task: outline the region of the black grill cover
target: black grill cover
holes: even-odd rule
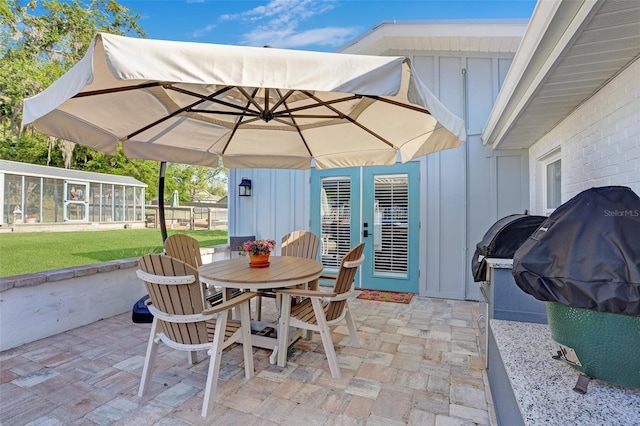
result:
[[[485,234],[483,238],[476,246],[476,250],[472,259],[472,271],[475,282],[486,281],[486,258],[497,258],[512,259],[515,252],[520,246],[538,227],[548,217],[522,214],[514,214],[505,217],[494,223]]]
[[[514,254],[513,275],[518,286],[524,291],[539,300],[557,302],[571,307],[590,309],[603,312],[631,315],[640,315],[640,198],[630,188],[613,186],[588,189],[582,192],[556,209],[542,225]]]

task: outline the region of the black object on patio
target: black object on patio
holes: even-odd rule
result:
[[[565,361],[583,374],[574,390],[585,394],[589,378],[597,378],[617,385],[640,388],[640,197],[627,187],[610,186],[589,189],[580,193],[556,209],[540,227],[515,253],[512,272],[518,286],[525,292],[546,303],[547,315],[552,337],[560,346],[557,358]]]
[[[627,187],[610,186],[585,190],[557,208],[535,233],[523,243],[514,255],[513,274],[517,284],[522,290],[540,300],[557,302],[573,307],[629,315],[640,315],[640,197]]]
[[[523,214],[512,214],[501,219],[494,223],[485,234],[483,238],[476,246],[476,250],[472,259],[472,271],[475,282],[486,281],[486,258],[512,259],[515,252],[540,225],[548,217]]]

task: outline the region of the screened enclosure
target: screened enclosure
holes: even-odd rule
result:
[[[79,171],[10,161],[0,160],[0,196],[2,200],[0,207],[0,224],[5,225],[21,223],[43,223],[122,222],[145,221],[145,189],[147,185],[131,177]]]

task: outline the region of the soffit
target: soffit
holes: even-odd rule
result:
[[[397,51],[409,52],[413,51],[420,52],[428,51],[444,53],[448,52],[465,53],[515,53],[524,33],[528,20],[466,20],[444,21],[395,21],[383,22],[339,50],[343,53],[348,53],[370,55],[387,55]]]
[[[518,52],[511,67],[506,79],[483,134],[483,141],[494,148],[509,149],[528,148],[545,135],[631,63],[640,56],[640,2],[623,0],[601,0],[597,2],[562,2],[561,6],[549,11],[546,17],[536,9],[522,44],[523,48],[528,48],[527,40],[535,38],[540,41],[530,52]],[[542,37],[534,31],[540,31],[539,22],[546,18],[549,23]]]

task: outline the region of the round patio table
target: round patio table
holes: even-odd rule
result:
[[[269,267],[255,268],[250,266],[248,257],[244,257],[213,262],[202,266],[198,268],[201,281],[214,286],[223,287],[227,289],[242,289],[253,291],[264,289],[289,287],[308,283],[318,279],[322,273],[323,267],[322,263],[312,259],[289,256],[275,256],[271,255],[269,261]]]
[[[290,256],[270,256],[268,267],[257,268],[251,266],[247,257],[218,261],[203,265],[198,268],[200,280],[209,285],[225,288],[224,296],[225,300],[231,297],[232,289],[241,289],[251,291],[266,289],[281,288],[311,284],[312,288],[322,274],[323,268],[322,263],[312,259]],[[271,364],[275,364],[278,350],[278,338],[264,335],[252,334],[252,346],[273,350],[270,359]],[[288,346],[302,336],[302,331],[298,329],[289,333],[289,339]]]

